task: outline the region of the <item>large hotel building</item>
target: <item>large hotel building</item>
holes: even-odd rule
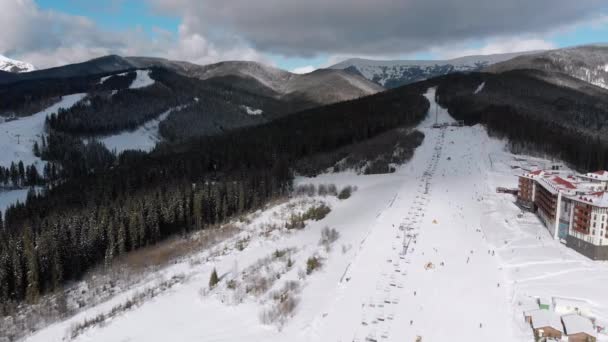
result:
[[[559,239],[569,247],[594,260],[608,260],[608,171],[599,171],[582,175],[577,175],[557,170],[539,170],[530,172],[526,172],[519,177],[518,205],[536,213],[555,239]]]

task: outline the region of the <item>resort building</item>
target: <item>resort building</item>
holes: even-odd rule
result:
[[[526,172],[519,177],[519,186],[517,203],[523,208],[535,212],[554,238],[558,239],[579,252],[594,260],[608,260],[608,171],[600,171],[579,175],[558,170],[537,170]]]

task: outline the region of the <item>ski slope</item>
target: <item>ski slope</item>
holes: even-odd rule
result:
[[[34,156],[33,151],[34,142],[38,141],[40,143],[41,136],[44,132],[44,126],[46,117],[51,114],[55,113],[61,108],[67,109],[71,107],[86,96],[86,94],[75,94],[63,96],[60,101],[42,111],[32,115],[14,120],[5,122],[0,122],[0,154],[0,166],[9,167],[12,162],[18,163],[20,160],[26,165],[36,164],[40,173],[41,171],[42,162],[39,157]]]
[[[75,337],[74,341],[100,342],[117,341],[222,341],[415,341],[419,336],[424,341],[533,341],[531,330],[523,323],[522,306],[531,296],[564,296],[589,300],[599,321],[608,317],[608,300],[604,285],[608,279],[608,264],[588,260],[554,241],[536,218],[528,214],[517,219],[518,210],[511,195],[495,193],[495,186],[513,186],[517,182],[513,165],[527,163],[505,151],[505,143],[489,137],[482,126],[430,128],[435,121],[434,88],[425,94],[431,102],[430,114],[418,128],[427,135],[410,162],[388,175],[357,175],[349,172],[296,179],[297,184],[317,184],[356,185],[358,189],[350,199],[340,201],[333,197],[316,197],[310,200],[326,202],[333,210],[324,220],[308,223],[305,229],[292,231],[268,230],[270,223],[281,225],[285,211],[303,200],[296,198],[252,215],[249,223],[236,223],[242,230],[238,235],[149,276],[139,284],[107,301],[31,335],[26,341],[63,341],[74,325],[108,312],[138,291],[154,286],[160,280],[182,274],[184,281],[143,304],[87,330]],[[233,303],[233,292],[226,285],[228,279],[240,279],[251,266],[274,251],[282,248],[292,248],[293,268],[284,269],[267,293],[257,297],[246,294],[241,303]],[[272,303],[269,294],[291,280],[299,282],[298,305],[283,325],[260,323],[260,313]],[[330,250],[324,249],[318,244],[321,231],[325,226],[337,229],[339,237]],[[310,255],[317,255],[323,259],[322,269],[307,276],[301,276]],[[215,267],[222,280],[215,290],[208,291],[209,275]],[[439,123],[453,121],[446,111],[437,107]],[[244,239],[248,242],[242,251],[234,246]],[[256,272],[263,274],[274,267],[268,267]]]
[[[126,131],[116,134],[98,138],[109,150],[118,154],[126,150],[139,150],[147,152],[151,151],[161,139],[159,135],[159,124],[168,117],[172,110],[169,110],[159,115],[158,117],[147,122],[140,126],[135,131]]]

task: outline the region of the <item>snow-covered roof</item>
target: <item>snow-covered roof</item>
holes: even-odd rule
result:
[[[530,179],[535,179],[543,174],[544,174],[545,171],[540,169],[536,170],[523,173],[521,176],[522,177]]]
[[[591,181],[587,176],[581,175],[577,175],[572,173],[560,171],[546,171],[538,170],[533,172],[527,173],[522,176],[531,179],[537,180],[542,187],[553,194],[560,192],[566,195],[574,196],[576,195],[593,193],[604,190],[604,187],[596,182]]]
[[[595,192],[576,195],[572,196],[568,196],[569,199],[579,202],[592,205],[596,207],[600,207],[604,208],[608,207],[608,193],[605,191],[598,191],[600,192]]]
[[[574,314],[566,315],[561,318],[567,335],[571,335],[581,333],[587,334],[591,336],[596,337],[596,333],[594,329],[593,324],[588,318]]]
[[[584,307],[588,307],[589,305],[586,301],[577,299],[567,298],[557,297],[553,297],[553,301],[554,305],[558,306],[567,306],[580,308]]]
[[[602,170],[601,170],[593,172],[587,173],[583,176],[594,180],[603,181],[608,181],[608,171]]]
[[[547,327],[550,327],[559,331],[563,333],[563,327],[559,316],[553,312],[548,310],[539,309],[530,313],[533,328],[536,329]]]

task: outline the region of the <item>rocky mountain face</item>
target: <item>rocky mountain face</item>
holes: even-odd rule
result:
[[[16,60],[0,55],[0,71],[3,71],[11,73],[17,73],[30,72],[35,70],[35,68],[32,64],[25,62]]]
[[[514,58],[523,54],[528,54],[534,52],[521,52],[515,53],[469,56],[446,60],[398,60],[386,61],[361,59],[357,58],[344,61],[330,67],[332,69],[343,69],[353,73],[357,73],[374,82],[386,88],[393,88],[412,83],[456,72],[466,72],[479,71],[493,64]]]
[[[608,45],[588,45],[577,47],[553,50],[524,56],[519,56],[510,60],[495,64],[487,67],[484,71],[493,72],[501,72],[518,69],[535,69],[561,73],[565,74],[602,88],[608,89]]]

